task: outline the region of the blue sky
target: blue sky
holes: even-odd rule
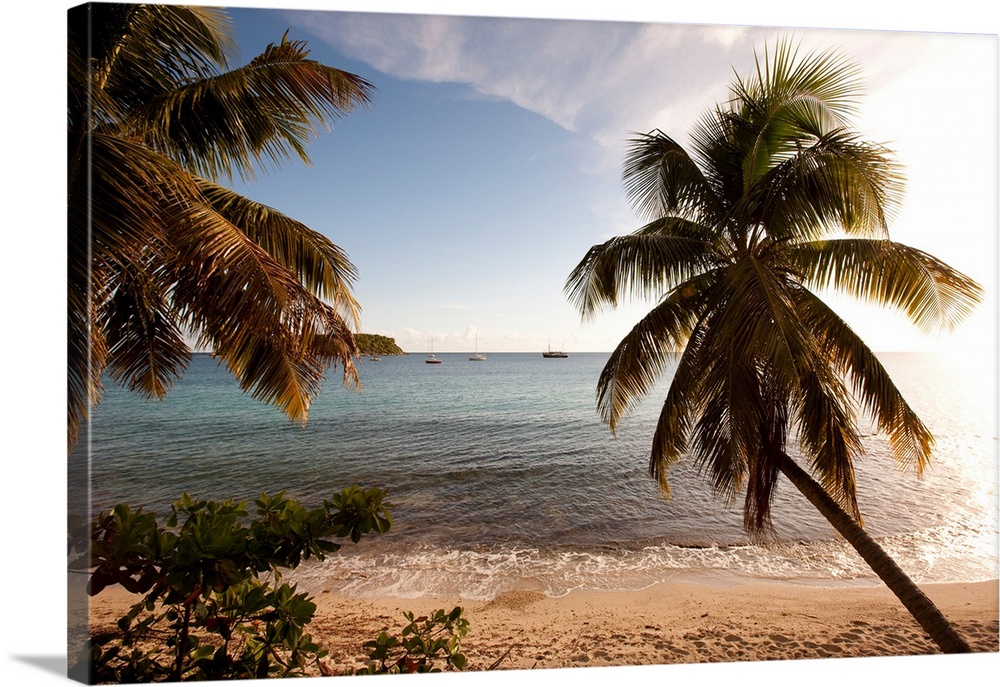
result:
[[[933,253],[982,282],[992,295],[976,317],[951,336],[923,336],[897,315],[839,300],[836,305],[876,350],[980,347],[995,328],[996,256],[996,39],[982,36],[825,29],[769,29],[646,22],[469,17],[428,14],[373,13],[299,9],[303,4],[276,3],[277,8],[232,10],[244,61],[289,30],[292,38],[306,40],[315,59],[363,75],[379,89],[374,107],[351,113],[309,148],[313,166],[292,162],[237,189],[323,231],[348,252],[361,274],[356,286],[364,331],[392,336],[405,350],[468,351],[477,336],[484,351],[537,351],[549,345],[573,351],[610,351],[650,304],[632,304],[583,324],[562,293],[564,279],[590,246],[638,227],[620,183],[620,165],[628,133],[657,127],[683,141],[698,115],[724,97],[735,71],[744,75],[753,65],[753,51],[788,35],[802,41],[803,50],[837,48],[862,65],[868,89],[857,125],[863,135],[894,147],[910,178],[905,206],[891,229],[893,238]]]

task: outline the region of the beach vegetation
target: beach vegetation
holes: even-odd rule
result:
[[[742,503],[744,528],[758,537],[772,536],[771,507],[781,475],[794,484],[852,545],[945,652],[968,652],[969,646],[914,583],[865,531],[856,493],[855,465],[866,453],[858,418],[870,419],[887,438],[897,465],[919,475],[930,463],[934,440],[874,353],[820,296],[836,291],[900,311],[925,332],[956,327],[983,297],[979,284],[923,251],[891,240],[888,225],[900,201],[905,175],[891,150],[863,138],[852,125],[860,91],[860,70],[840,53],[820,51],[802,55],[792,40],[781,40],[756,58],[756,71],[733,82],[728,100],[706,113],[693,128],[688,148],[658,129],[631,137],[622,172],[627,197],[645,223],[632,233],[592,246],[566,280],[566,294],[586,321],[630,297],[654,298],[656,304],[622,339],[603,368],[597,384],[597,407],[612,433],[670,366],[675,368],[652,437],[648,472],[669,497],[668,470],[680,459],[693,458],[723,500]]]
[[[222,8],[155,4],[89,3],[68,11],[68,443],[70,453],[90,410],[100,401],[104,377],[147,397],[162,398],[183,373],[193,348],[212,351],[252,397],[280,408],[292,420],[303,423],[329,366],[341,366],[345,385],[357,386],[355,339],[360,309],[352,293],[356,272],[345,251],[320,232],[224,186],[230,178],[252,179],[267,166],[298,158],[307,162],[306,144],[349,112],[371,104],[375,86],[357,75],[311,60],[305,43],[285,35],[243,66],[229,66],[236,49],[230,20]]]
[[[375,639],[364,644],[371,662],[366,668],[358,670],[356,674],[434,673],[449,669],[462,670],[468,661],[461,651],[461,641],[468,631],[468,620],[462,617],[463,607],[456,607],[449,612],[439,609],[429,615],[417,617],[409,610],[403,614],[408,622],[399,635],[391,635],[384,631]]]
[[[317,608],[309,595],[283,580],[283,574],[310,559],[321,560],[341,548],[336,538],[358,542],[364,535],[388,532],[392,521],[384,490],[352,486],[344,489],[315,509],[283,494],[262,494],[254,502],[253,514],[245,502],[203,500],[184,494],[162,520],[152,513],[120,503],[70,536],[71,569],[88,574],[87,593],[94,596],[117,584],[137,596],[137,601],[112,629],[95,633],[88,641],[71,675],[92,682],[132,683],[158,681],[240,679],[305,675],[327,653],[306,630]],[[454,613],[403,632],[425,643],[409,652],[419,664],[438,651],[449,651],[448,659],[456,665],[463,660],[454,642],[427,638],[430,622],[464,633],[463,621]]]

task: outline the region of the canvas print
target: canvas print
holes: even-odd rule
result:
[[[311,676],[348,682],[366,674],[507,671],[998,652],[996,308],[997,36],[983,35],[237,7],[93,3],[68,10],[68,670],[74,680],[106,684]]]

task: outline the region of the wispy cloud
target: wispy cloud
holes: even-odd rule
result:
[[[753,65],[753,52],[783,36],[808,36],[803,48],[836,47],[850,40],[849,55],[866,64],[877,65],[869,77],[876,82],[886,82],[912,66],[927,44],[926,34],[893,34],[896,47],[887,55],[884,32],[841,32],[807,29],[569,20],[470,17],[433,15],[317,12],[289,12],[287,20],[306,29],[347,56],[364,62],[382,72],[402,79],[469,84],[477,93],[509,101],[606,145],[619,146],[624,132],[660,129],[687,132],[697,116],[724,97],[735,72],[746,73]]]
[[[403,79],[469,84],[477,93],[508,100],[569,130],[618,147],[625,132],[669,125],[686,130],[692,118],[689,113],[715,101],[731,77],[730,52],[738,43],[750,46],[761,31],[737,27],[692,27],[684,25],[564,20],[314,12],[291,13],[287,17],[349,57],[365,62],[381,72]]]

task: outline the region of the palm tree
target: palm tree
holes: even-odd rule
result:
[[[982,297],[979,285],[925,252],[889,240],[888,219],[901,189],[902,175],[889,150],[861,139],[849,124],[858,92],[858,70],[837,53],[812,53],[800,58],[796,47],[783,41],[756,62],[756,73],[732,83],[730,100],[707,113],[694,128],[690,153],[659,130],[632,138],[622,173],[629,200],[648,222],[633,233],[592,247],[566,280],[566,294],[587,320],[627,295],[654,295],[659,301],[620,342],[603,369],[597,385],[597,407],[612,431],[673,361],[676,368],[653,434],[649,471],[669,497],[666,473],[671,465],[689,454],[710,478],[717,494],[731,501],[743,493],[744,529],[758,537],[773,534],[769,512],[779,475],[783,473],[862,555],[945,652],[971,650],[932,603],[865,532],[857,504],[854,466],[864,449],[856,424],[857,412],[867,413],[888,437],[896,464],[922,471],[929,461],[934,440],[870,349],[815,292],[831,288],[901,310],[921,328],[956,325]],[[786,453],[789,439],[796,439],[815,479]]]
[[[226,72],[234,44],[227,15],[219,8],[158,5],[90,4],[68,11],[68,443],[71,450],[92,406],[100,401],[103,375],[148,397],[162,397],[182,374],[191,356],[190,341],[213,350],[247,392],[303,423],[328,366],[343,365],[344,385],[357,384],[355,339],[360,309],[350,290],[357,273],[344,252],[323,235],[273,209],[250,200],[220,185],[220,177],[252,179],[263,162],[279,163],[295,155],[308,163],[304,146],[318,131],[356,107],[369,105],[374,87],[362,78],[309,60],[305,44],[285,37],[244,66]]]

